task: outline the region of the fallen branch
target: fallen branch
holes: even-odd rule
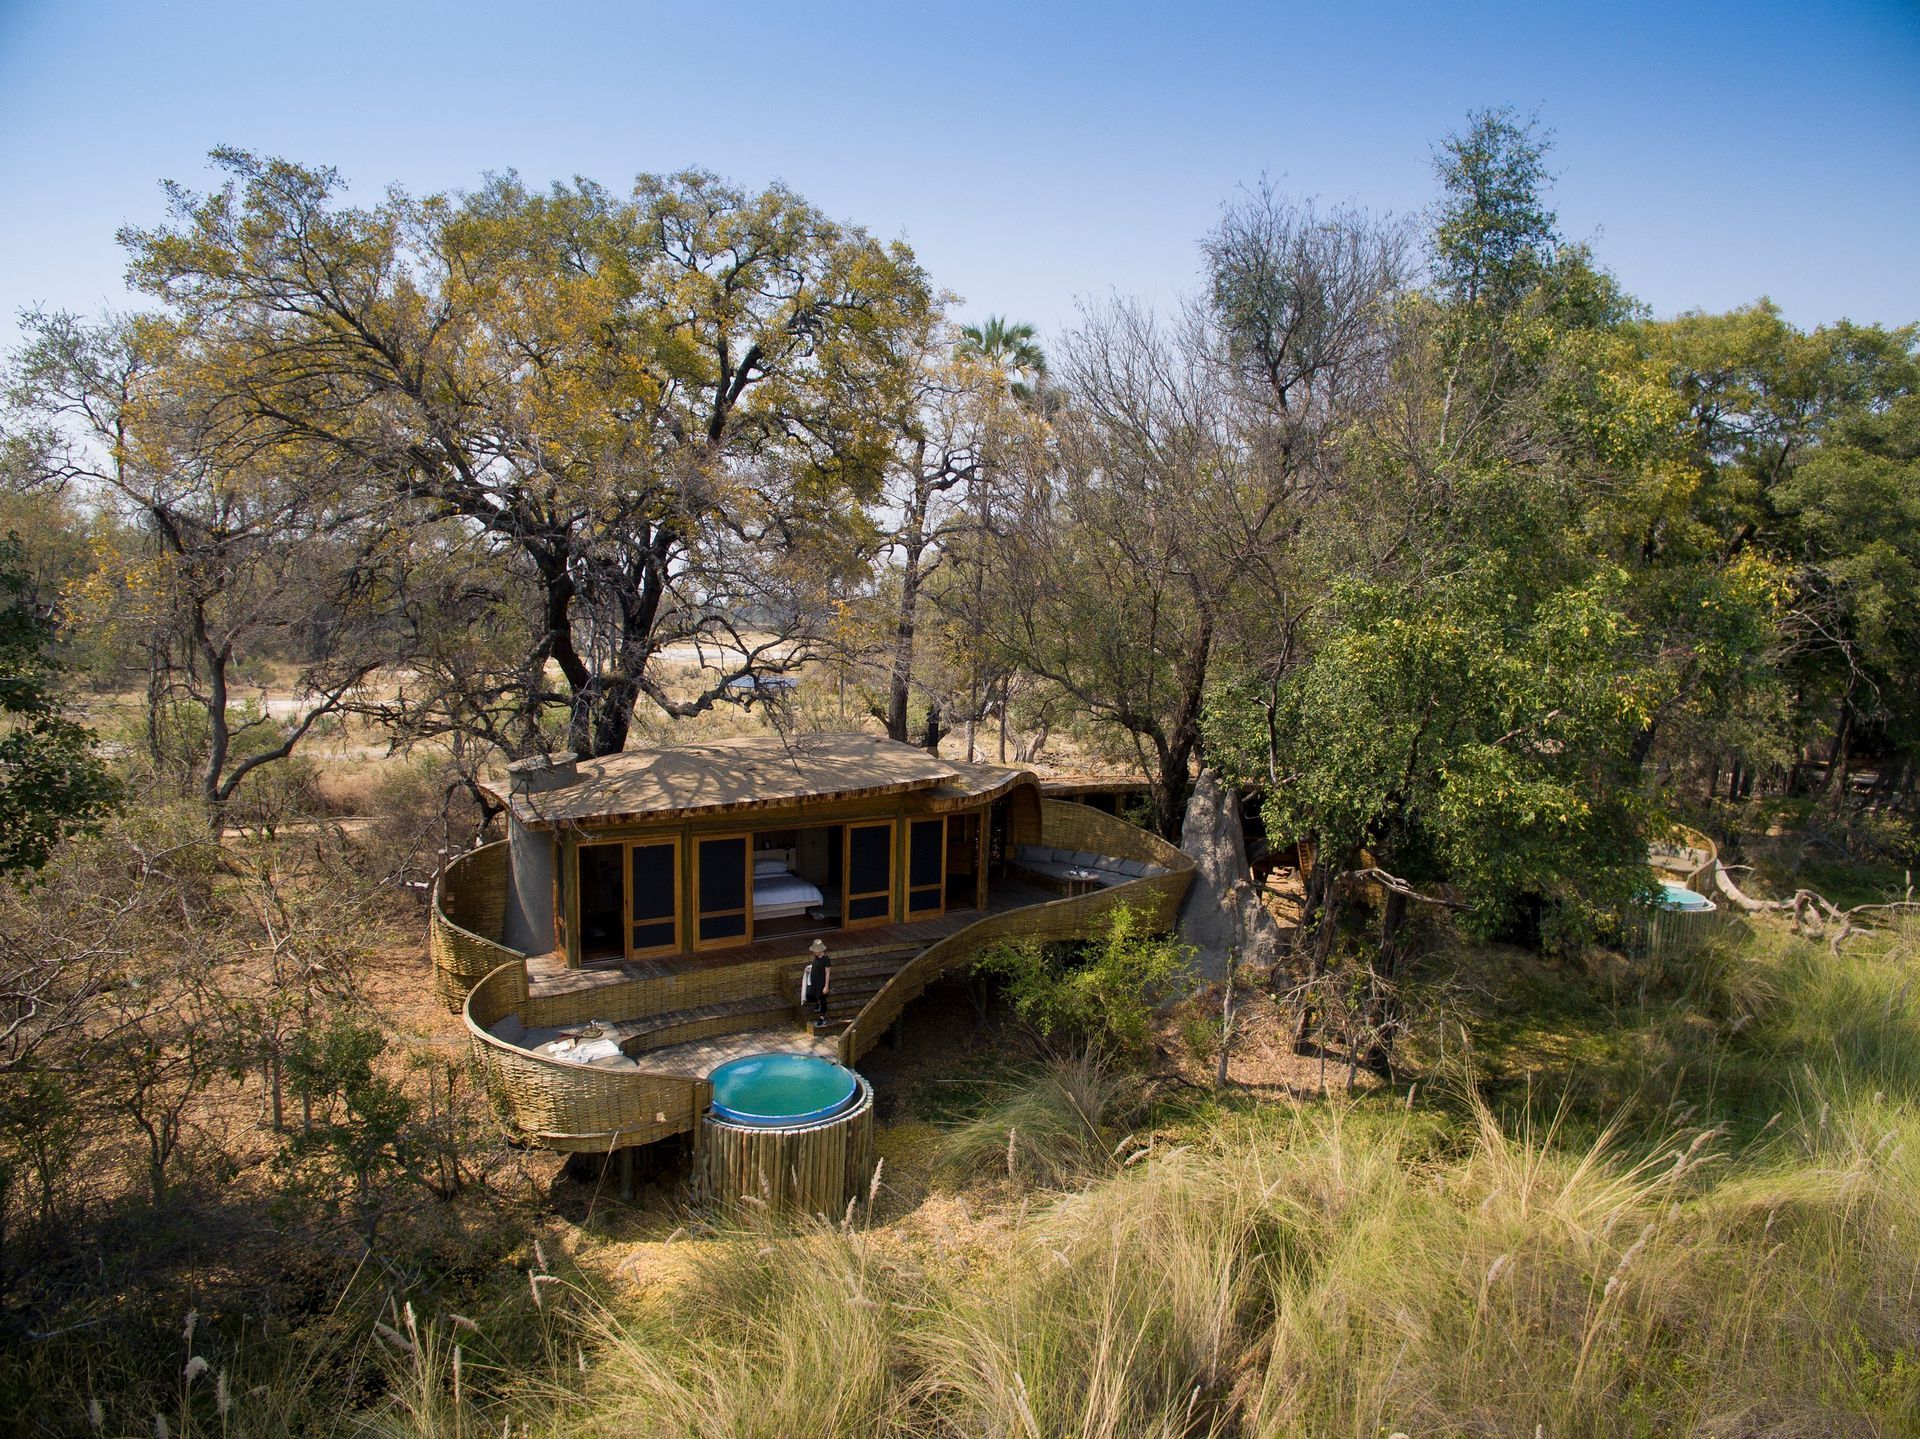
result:
[[[1384,888],[1413,902],[1459,911],[1469,907],[1463,902],[1446,897],[1424,894],[1402,879],[1375,866],[1343,872],[1339,877],[1340,882],[1365,880],[1380,884]]]
[[[1738,909],[1747,913],[1778,912],[1792,913],[1795,933],[1810,938],[1826,937],[1830,951],[1837,955],[1844,940],[1865,931],[1862,917],[1873,914],[1920,913],[1920,901],[1914,898],[1910,881],[1905,900],[1862,904],[1843,909],[1811,889],[1799,888],[1790,898],[1781,900],[1761,900],[1747,895],[1735,884],[1727,867],[1716,858],[1713,865],[1713,881],[1726,898]],[[1826,933],[1830,924],[1836,927],[1830,937]]]

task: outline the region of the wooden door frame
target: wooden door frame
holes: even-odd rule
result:
[[[686,918],[682,911],[683,856],[680,833],[669,833],[664,835],[635,837],[623,841],[623,908],[625,924],[626,958],[630,960],[682,953],[686,938]],[[673,878],[672,883],[674,939],[669,945],[637,949],[633,943],[634,918],[632,900],[632,853],[633,849],[655,847],[669,844],[673,850]]]
[[[906,818],[901,889],[903,898],[901,911],[904,923],[941,917],[946,911],[947,895],[946,890],[947,882],[946,865],[948,853],[947,835],[951,814],[943,814],[910,816]],[[912,839],[914,827],[923,824],[938,824],[940,836],[939,878],[936,886],[915,886],[912,881]],[[915,910],[912,899],[917,889],[923,891],[930,888],[937,888],[939,904],[930,910]]]
[[[705,833],[692,836],[693,852],[691,865],[693,904],[691,938],[694,952],[742,946],[753,943],[752,831]],[[703,940],[700,933],[701,920],[708,915],[701,907],[699,849],[700,844],[738,839],[743,844],[743,864],[744,910],[729,909],[711,912],[717,918],[739,913],[744,913],[745,927],[742,936],[728,936],[713,940]]]
[[[843,821],[842,827],[841,929],[854,930],[892,923],[899,904],[901,873],[900,853],[901,829],[898,817]],[[877,897],[882,891],[865,891],[856,896],[851,889],[851,843],[854,830],[881,827],[888,829],[889,884],[886,892],[888,907],[884,915],[856,920],[850,915],[853,899]]]

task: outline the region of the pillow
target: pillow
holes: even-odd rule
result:
[[[1068,855],[1063,856],[1064,862],[1077,867],[1086,868],[1094,868],[1103,867],[1106,862],[1104,857],[1091,852],[1081,851],[1075,851]]]
[[[754,874],[758,876],[769,876],[782,875],[787,872],[787,860],[782,857],[755,857]]]
[[[1134,859],[1121,859],[1113,862],[1109,867],[1118,872],[1131,877],[1144,877],[1147,867],[1145,862]]]
[[[490,1028],[493,1036],[511,1045],[521,1046],[526,1037],[526,1027],[518,1014],[509,1014],[498,1021]]]

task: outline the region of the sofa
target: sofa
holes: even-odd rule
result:
[[[1038,845],[1015,845],[1008,857],[1011,865],[1055,886],[1070,884],[1069,872],[1077,870],[1092,873],[1101,887],[1110,887],[1136,879],[1160,875],[1166,872],[1164,867],[1138,860],[1116,858],[1083,851],[1073,851]]]

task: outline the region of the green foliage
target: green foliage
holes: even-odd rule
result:
[[[1348,586],[1339,593],[1341,625],[1281,689],[1279,762],[1288,782],[1268,791],[1266,821],[1270,833],[1310,837],[1330,857],[1364,847],[1402,877],[1449,880],[1462,889],[1472,924],[1487,932],[1507,921],[1524,895],[1550,896],[1575,926],[1587,923],[1645,882],[1642,816],[1626,755],[1645,714],[1632,653],[1633,625],[1621,612],[1608,575],[1528,601],[1520,568],[1487,556],[1429,584],[1422,593]],[[1210,714],[1214,751],[1246,762],[1266,732],[1245,727],[1258,711],[1230,690],[1219,696]]]
[[[414,1124],[414,1104],[400,1083],[375,1067],[388,1047],[383,1030],[337,1014],[323,1029],[297,1034],[285,1061],[290,1087],[313,1115],[288,1142],[290,1160],[349,1180],[360,1224],[371,1245],[377,1227],[386,1183],[418,1174],[425,1154]]]
[[[1444,139],[1434,161],[1443,192],[1434,230],[1435,269],[1442,291],[1459,304],[1505,309],[1535,284],[1558,242],[1555,216],[1541,198],[1550,178],[1545,163],[1550,143],[1531,120],[1522,123],[1510,108],[1503,107],[1470,113],[1466,130]]]
[[[93,733],[64,715],[48,653],[55,632],[52,618],[34,603],[18,535],[10,535],[0,543],[0,876],[40,868],[63,837],[93,827],[117,802],[121,791],[95,752]]]
[[[975,973],[1004,980],[1015,1011],[1040,1037],[1138,1055],[1150,1044],[1154,1005],[1172,989],[1191,964],[1191,952],[1174,938],[1152,934],[1140,913],[1123,907],[1112,914],[1101,938],[1078,944],[1047,944],[1031,939],[1009,941],[984,952],[975,962]]]

